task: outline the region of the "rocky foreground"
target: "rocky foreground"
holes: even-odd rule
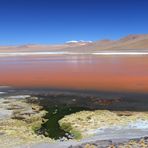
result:
[[[71,134],[77,139],[69,140],[65,138],[65,141],[60,142],[59,140],[56,141],[52,139],[41,134],[37,134],[35,131],[41,128],[41,125],[46,122],[47,119],[44,118],[47,112],[42,105],[37,103],[39,98],[34,96],[26,95],[19,96],[12,96],[0,98],[0,148],[50,148],[48,147],[57,148],[118,148],[148,148],[148,112],[114,111],[103,110],[87,111],[82,111],[71,114],[66,116],[60,120],[59,119],[59,124],[62,129]]]

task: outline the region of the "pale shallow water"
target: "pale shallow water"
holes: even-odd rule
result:
[[[120,126],[104,127],[92,130],[88,130],[88,132],[86,133],[91,134],[99,135],[102,134],[106,134],[107,129],[109,131],[115,132],[114,133],[118,132],[119,133],[121,131],[130,131],[126,134],[131,134],[131,135],[133,134],[129,132],[134,131],[136,131],[134,132],[140,131],[138,132],[143,131],[146,133],[148,133],[148,119],[147,121],[145,120],[146,121],[140,120],[136,120],[138,121],[131,122],[126,125]]]
[[[0,94],[5,94],[7,92],[0,92]]]

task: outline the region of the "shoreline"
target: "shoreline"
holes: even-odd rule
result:
[[[0,52],[0,57],[6,57],[21,56],[33,56],[37,55],[35,56],[43,55],[41,56],[47,55],[45,56],[50,55],[58,55],[56,56],[61,55],[75,55],[79,56],[80,55],[91,55],[94,56],[92,55],[96,56],[94,55],[98,56],[96,55],[100,56],[98,55],[102,56],[100,55],[105,56],[114,55],[119,56],[117,55],[121,56],[132,55],[130,56],[134,55],[132,56],[137,55],[148,55],[148,52],[144,51],[139,51],[141,52],[135,51],[123,51],[125,52],[121,51],[117,52],[118,51],[109,51],[93,52],[83,53],[79,52],[75,52],[59,51],[49,51],[47,52]]]

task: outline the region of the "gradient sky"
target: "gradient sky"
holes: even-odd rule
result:
[[[71,40],[87,40],[112,39],[116,39],[129,34],[141,34],[148,33],[148,0],[0,0],[0,45],[30,44],[45,44],[62,43]]]

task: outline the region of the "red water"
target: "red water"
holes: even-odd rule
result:
[[[46,87],[63,88],[86,89],[105,91],[113,91],[144,92],[148,92],[148,56],[51,56],[47,57],[24,57],[16,58],[18,57],[4,58],[0,58],[0,85],[18,86],[31,87]]]

